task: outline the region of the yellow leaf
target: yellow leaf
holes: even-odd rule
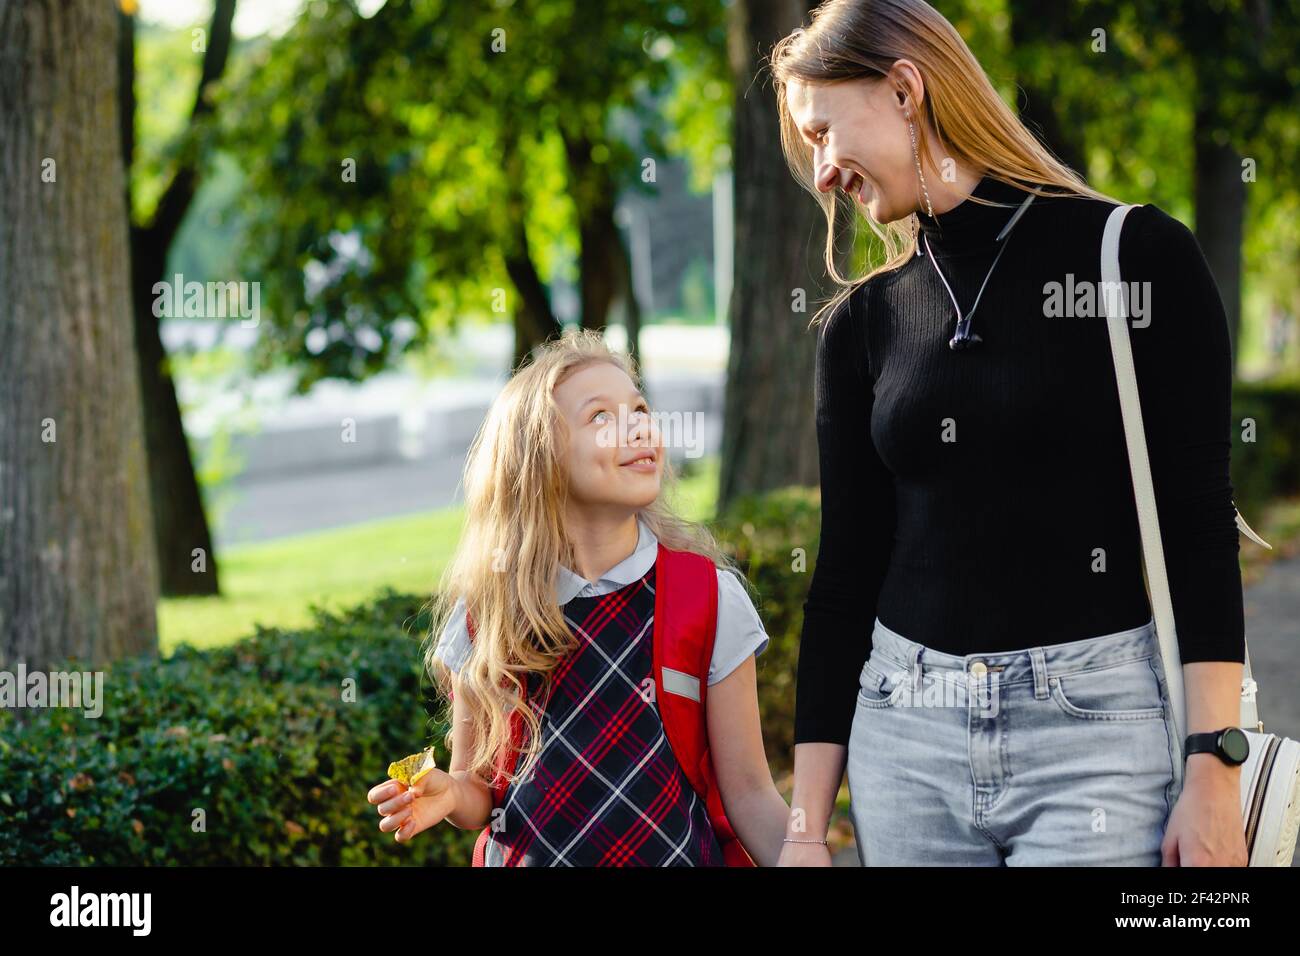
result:
[[[419,753],[413,754],[390,764],[387,771],[390,778],[398,780],[408,787],[414,784],[436,766],[433,747],[431,746]]]

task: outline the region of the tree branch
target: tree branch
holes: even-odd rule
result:
[[[160,254],[165,253],[175,236],[197,190],[199,160],[194,150],[186,149],[174,174],[158,204],[151,223],[141,230],[141,240]],[[209,86],[221,77],[226,67],[232,40],[232,23],[237,0],[216,0],[194,105],[185,137],[195,137],[198,125],[204,116],[213,110],[208,94]]]

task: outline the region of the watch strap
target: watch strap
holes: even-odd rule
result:
[[[1184,751],[1185,755],[1190,755],[1194,753],[1212,753],[1218,756],[1222,756],[1219,741],[1221,731],[1205,732],[1189,734],[1185,740]]]

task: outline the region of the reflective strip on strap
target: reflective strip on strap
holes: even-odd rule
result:
[[[662,667],[662,682],[665,692],[671,693],[689,698],[697,702],[701,701],[699,679],[689,674],[666,667]]]

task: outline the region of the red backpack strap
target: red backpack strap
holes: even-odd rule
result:
[[[657,702],[670,747],[689,782],[704,801],[727,866],[755,866],[726,817],[711,760],[708,741],[706,704],[709,672],[716,635],[718,591],[717,568],[708,557],[691,552],[670,550],[660,543],[657,556],[654,629],[652,658]]]
[[[510,727],[514,745],[507,754],[502,755],[498,763],[497,775],[490,788],[493,802],[493,809],[499,807],[508,784],[502,775],[512,773],[516,767],[523,736],[524,726],[522,718],[516,710],[511,715]],[[492,823],[490,822],[479,834],[473,849],[472,866],[479,867],[485,866],[486,845],[490,837]],[[474,625],[467,609],[466,624],[472,642],[474,634]]]

